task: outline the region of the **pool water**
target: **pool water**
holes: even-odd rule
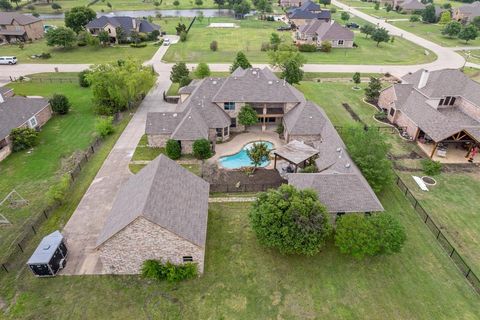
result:
[[[246,145],[238,152],[234,154],[229,156],[221,157],[219,160],[220,165],[224,168],[231,169],[237,169],[243,167],[251,167],[253,166],[249,157],[246,150],[252,148],[253,144],[261,142],[267,145],[268,150],[273,150],[273,144],[269,142],[265,141],[255,141]],[[260,165],[259,167],[263,167],[267,166],[270,162],[270,161],[267,157]]]

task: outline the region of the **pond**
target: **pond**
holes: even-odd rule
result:
[[[247,144],[238,152],[232,155],[222,157],[218,160],[221,166],[222,167],[228,169],[238,169],[244,167],[251,167],[253,166],[247,152],[248,149],[252,148],[253,144],[261,142],[267,145],[268,150],[273,150],[273,143],[266,141],[254,141]],[[266,157],[259,167],[266,167],[271,161]]]
[[[103,12],[97,12],[97,17],[102,15],[109,16],[128,16],[138,18],[150,16],[154,17],[158,14],[160,14],[164,17],[193,17],[198,16],[199,12],[203,12],[204,17],[233,17],[233,11],[226,9],[190,9],[178,10],[172,9],[170,10],[127,10],[123,11]],[[50,13],[46,14],[40,14],[39,17],[41,19],[64,19],[64,13]]]

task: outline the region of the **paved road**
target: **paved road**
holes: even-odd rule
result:
[[[113,148],[67,224],[63,231],[69,250],[69,260],[67,266],[61,273],[70,275],[89,274],[103,274],[102,266],[95,248],[97,238],[104,224],[106,217],[112,206],[116,194],[119,188],[131,175],[128,166],[135,149],[145,130],[146,116],[149,111],[170,111],[175,105],[163,103],[163,91],[167,90],[171,83],[167,74],[160,72],[155,88],[151,90],[138,109]],[[152,64],[157,71],[162,57],[166,50],[162,46],[147,64]]]

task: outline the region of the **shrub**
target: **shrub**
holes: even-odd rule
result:
[[[107,117],[99,117],[95,126],[96,131],[99,136],[103,138],[104,138],[113,133],[114,131],[113,123],[113,119],[112,115]]]
[[[331,14],[335,14],[337,11],[338,10],[334,7],[330,8],[330,10]]]
[[[26,127],[22,127],[20,128],[16,128],[11,131],[10,136],[13,151],[15,152],[27,149],[37,145],[38,143],[38,132],[34,129]]]
[[[207,159],[211,157],[212,156],[212,152],[211,148],[210,143],[207,139],[199,139],[193,142],[193,152],[194,156],[198,159]]]
[[[89,70],[83,70],[78,74],[79,80],[79,85],[82,87],[89,87],[90,85],[90,84],[86,78],[89,72]]]
[[[317,49],[316,45],[312,44],[302,44],[298,46],[298,50],[301,52],[313,52],[317,51]]]
[[[130,47],[137,48],[142,48],[147,46],[147,44],[145,43],[130,43]]]
[[[187,39],[187,32],[183,31],[180,33],[180,40],[181,42],[185,42]]]
[[[175,160],[179,159],[181,156],[181,147],[179,142],[175,140],[171,139],[169,139],[166,144],[165,151],[167,155],[170,159]]]
[[[160,31],[158,30],[154,30],[148,34],[147,39],[149,41],[156,41],[160,35]]]
[[[34,11],[35,10],[35,6],[30,4],[31,5],[27,5],[26,8],[29,10]]]
[[[70,174],[64,174],[57,183],[51,186],[47,192],[47,197],[49,204],[53,205],[54,204],[63,204],[66,199],[66,194],[70,187],[71,183],[71,179],[69,175]]]
[[[50,104],[52,108],[53,112],[63,115],[68,113],[70,108],[70,103],[68,99],[65,95],[59,94],[54,94],[52,98],[49,101]]]
[[[218,42],[215,40],[213,40],[210,44],[210,50],[214,52],[216,52],[218,49]]]
[[[332,45],[330,41],[322,41],[320,49],[320,51],[325,52],[331,52],[332,48]]]
[[[180,4],[181,3],[177,0],[175,0],[173,3],[174,6],[179,6]]]
[[[62,8],[59,4],[55,3],[52,3],[51,8],[54,10],[60,10]]]
[[[144,260],[141,270],[141,274],[144,278],[148,278],[160,280],[163,278],[162,271],[162,265],[156,260],[146,260],[145,262]]]
[[[194,73],[196,77],[202,79],[206,77],[210,76],[211,73],[209,67],[206,63],[202,62],[200,63],[199,63],[195,69]]]
[[[33,12],[32,15],[33,16],[38,18],[39,16],[40,18],[40,14],[37,12]]]
[[[238,120],[239,124],[246,126],[254,125],[258,122],[258,118],[257,113],[253,107],[249,105],[244,105],[241,109],[238,115]]]
[[[38,57],[42,59],[47,59],[51,58],[51,54],[50,53],[46,53],[44,52],[42,53],[38,56]]]
[[[312,190],[298,190],[291,185],[284,184],[277,189],[273,189],[266,192],[260,193],[257,199],[252,206],[249,216],[252,227],[260,243],[267,247],[278,249],[281,253],[288,254],[298,254],[313,255],[318,253],[331,233],[331,227],[326,209],[319,201],[316,193]]]
[[[187,263],[179,265],[175,265],[168,261],[164,264],[156,260],[145,260],[142,266],[141,272],[143,277],[148,278],[159,280],[166,280],[169,282],[177,282],[183,280],[191,279],[197,277],[198,273],[198,268],[197,264],[193,263]]]
[[[282,135],[284,132],[284,127],[283,123],[279,123],[281,124],[278,124],[276,130],[275,129],[276,133],[278,133],[280,135]]]
[[[191,83],[192,79],[188,76],[183,76],[185,77],[180,78],[179,85],[181,87],[187,86]]]
[[[434,161],[429,159],[425,159],[421,161],[421,163],[423,172],[427,175],[432,176],[440,174],[442,169],[442,164],[438,161]]]
[[[318,172],[318,171],[317,167],[313,164],[312,164],[310,165],[309,165],[303,168],[302,173],[314,173]]]

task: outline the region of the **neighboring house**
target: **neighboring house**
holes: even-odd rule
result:
[[[472,22],[474,18],[480,16],[480,1],[476,1],[470,4],[466,4],[455,9],[454,10],[452,19],[466,23],[468,22]]]
[[[323,41],[327,41],[331,43],[333,48],[352,48],[354,41],[354,33],[346,27],[344,27],[332,20],[327,22],[320,20],[313,20],[299,27],[295,33],[296,42],[300,44],[314,44],[318,47],[320,47]]]
[[[418,11],[424,10],[426,7],[426,5],[417,0],[406,0],[404,1],[396,1],[395,6],[395,8],[399,8],[403,12],[408,13],[412,13]]]
[[[35,17],[29,15],[25,15],[13,12],[0,12],[0,42],[11,42],[20,41],[35,40],[40,39],[44,37],[44,33],[43,24],[42,20]]]
[[[130,178],[120,189],[113,204],[112,208],[97,241],[97,247],[103,268],[103,272],[111,274],[139,274],[144,260],[154,259],[179,264],[187,262],[198,263],[199,272],[203,273],[204,265],[208,212],[209,184],[164,155],[160,155],[135,175]]]
[[[12,146],[9,137],[12,129],[23,127],[27,127],[39,129],[52,117],[52,111],[48,101],[42,98],[28,98],[13,95],[13,90],[5,87],[0,87],[0,161],[6,158],[12,151]]]
[[[317,20],[330,21],[331,17],[331,14],[329,10],[322,10],[319,4],[309,1],[307,1],[300,6],[301,7],[291,9],[287,13],[287,17],[290,23],[296,26],[300,26],[308,23],[313,20]]]
[[[279,3],[280,7],[284,8],[299,7],[301,6],[304,1],[300,0],[280,0]]]
[[[283,116],[305,99],[299,91],[285,81],[279,79],[267,68],[261,69],[257,68],[243,69],[239,68],[227,78],[207,78],[200,80],[194,80],[190,85],[179,90],[180,99],[174,112],[151,112],[147,114],[146,132],[150,146],[157,147],[164,147],[168,139],[173,139],[180,142],[183,153],[192,153],[192,145],[195,140],[205,138],[211,141],[213,150],[217,141],[224,141],[230,138],[230,132],[239,132],[245,129],[238,121],[238,114],[243,106],[250,105],[255,109],[258,115],[258,126],[265,130],[268,125],[281,125]]]
[[[376,212],[385,210],[361,172],[349,156],[345,145],[325,113],[320,107],[308,101],[306,105],[295,117],[296,121],[289,116],[285,116],[286,132],[291,132],[295,130],[301,130],[301,134],[314,134],[319,138],[311,143],[315,149],[319,151],[319,156],[315,161],[319,173],[301,173],[287,174],[288,183],[300,189],[310,188],[316,191],[320,200],[327,208],[328,212],[338,215],[346,213]]]
[[[394,85],[385,89],[381,92],[378,105],[386,111],[389,121],[394,124],[405,129],[409,136],[425,145],[430,145],[429,154],[430,158],[435,155],[445,157],[448,150],[465,150],[465,156],[476,146],[480,145],[480,84],[470,79],[460,71],[455,69],[446,69],[435,71],[429,71],[422,69],[412,74],[408,74],[402,77],[402,83]]]
[[[86,26],[87,31],[96,36],[103,31],[108,32],[111,42],[118,43],[121,37],[125,37],[126,40],[129,40],[132,32],[143,33],[148,34],[156,30],[160,31],[160,26],[149,22],[143,19],[134,18],[126,16],[108,17],[104,15],[89,22]],[[118,34],[121,31],[123,35]]]

